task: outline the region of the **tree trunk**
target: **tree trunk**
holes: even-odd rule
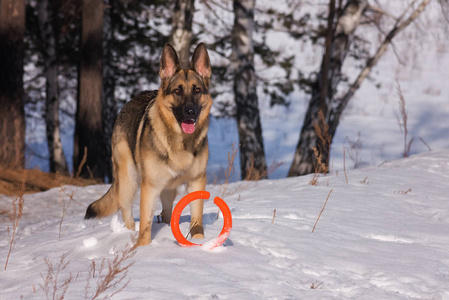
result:
[[[7,167],[13,168],[24,167],[25,133],[25,126],[23,80],[23,58],[24,48],[23,39],[25,27],[25,0],[0,0],[0,108],[0,164]]]
[[[59,172],[63,174],[68,174],[68,167],[61,141],[59,114],[59,85],[58,81],[59,55],[58,45],[60,24],[59,15],[60,4],[59,0],[41,0],[39,3],[39,26],[40,38],[43,46],[42,49],[44,69],[44,75],[46,79],[46,111],[45,115],[47,142],[50,159],[49,157],[50,172]]]
[[[232,35],[232,60],[234,72],[234,90],[236,105],[236,112],[238,127],[240,147],[240,158],[242,179],[257,179],[267,177],[265,157],[256,88],[256,78],[253,59],[254,59],[254,49],[252,40],[252,36],[254,28],[254,14],[255,0],[234,0],[233,6],[235,17]]]
[[[104,144],[102,122],[102,57],[103,13],[104,7],[103,0],[82,0],[82,27],[80,52],[79,81],[76,118],[74,152],[74,173],[81,167],[80,176],[87,178],[92,177],[96,179],[104,180],[106,173],[106,161],[104,157]],[[80,165],[83,159],[86,155],[86,161],[84,165]]]
[[[105,9],[103,33],[103,55],[104,59],[103,70],[103,85],[102,114],[104,138],[104,157],[106,160],[106,175],[111,182],[112,180],[112,162],[111,158],[112,154],[111,149],[111,141],[114,124],[117,117],[117,103],[115,97],[115,82],[112,50],[114,46],[114,29],[112,16],[115,12],[116,6],[115,0],[106,0],[107,9]]]
[[[170,43],[175,49],[177,51],[180,62],[181,68],[189,68],[190,47],[192,38],[192,24],[194,9],[194,0],[176,0],[174,8],[172,24],[172,31],[169,39]]]
[[[331,110],[334,94],[342,77],[341,68],[349,49],[353,34],[360,21],[362,15],[368,5],[367,0],[349,0],[345,6],[341,16],[338,18],[335,30],[333,34],[330,49],[329,57],[323,56],[323,60],[320,71],[315,82],[312,87],[312,96],[305,117],[298,144],[294,156],[292,164],[288,173],[288,177],[303,175],[311,173],[317,170],[328,170],[330,147],[332,136],[329,132],[327,124],[334,117]],[[331,0],[331,6],[329,17],[331,17],[334,4]],[[321,129],[321,134],[317,134],[316,126]],[[320,157],[315,157],[314,148]],[[320,120],[319,115],[320,110],[322,113],[322,120]],[[321,164],[317,164],[318,159],[321,160]],[[325,87],[326,92],[322,91]]]

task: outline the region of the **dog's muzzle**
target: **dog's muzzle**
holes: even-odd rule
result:
[[[197,118],[198,118],[199,110],[196,106],[185,106],[183,110],[183,120],[181,123],[181,127],[184,133],[188,134],[192,134],[195,130],[195,126]]]

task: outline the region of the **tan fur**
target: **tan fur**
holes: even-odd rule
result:
[[[163,208],[161,214],[163,223],[170,223],[177,187],[186,182],[188,193],[206,188],[206,169],[208,157],[207,135],[209,114],[212,103],[210,95],[206,92],[195,96],[201,109],[196,121],[194,134],[184,134],[172,108],[180,103],[179,97],[169,91],[180,87],[188,100],[194,96],[194,87],[200,87],[207,92],[210,73],[209,58],[204,46],[200,44],[195,51],[200,60],[192,61],[192,69],[187,70],[171,69],[177,67],[177,56],[174,56],[170,46],[165,46],[161,61],[161,76],[162,82],[156,98],[146,103],[145,95],[139,97],[122,110],[117,120],[112,137],[112,158],[114,169],[114,183],[106,194],[91,205],[86,213],[86,218],[107,216],[121,209],[126,228],[134,229],[135,225],[132,213],[132,206],[135,193],[139,184],[141,189],[140,206],[140,224],[138,240],[136,246],[146,245],[151,242],[151,228],[157,200],[160,196]],[[191,233],[193,238],[203,238],[202,218],[203,214],[203,200],[197,200],[190,205],[191,215]],[[133,120],[133,113],[145,109],[140,121]],[[136,128],[135,145],[131,142],[130,128]]]

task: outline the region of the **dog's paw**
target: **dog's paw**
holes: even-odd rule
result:
[[[202,225],[193,225],[190,230],[190,231],[192,238],[199,239],[203,239],[204,237],[204,230]]]
[[[204,234],[200,233],[196,233],[198,234],[192,235],[192,238],[197,239],[204,239]]]
[[[133,220],[132,222],[126,223],[125,224],[126,228],[130,230],[133,230],[134,231],[136,227],[135,224],[135,223]]]
[[[145,246],[150,244],[151,243],[151,239],[147,240],[142,239],[138,239],[136,243],[133,248],[135,249],[136,248],[141,246]]]
[[[139,235],[136,243],[134,247],[135,248],[142,246],[149,245],[151,242],[152,241],[151,236],[151,228],[146,228],[146,230],[141,228],[140,227],[139,234]]]

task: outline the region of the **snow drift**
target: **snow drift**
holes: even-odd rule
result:
[[[99,296],[113,295],[112,299],[187,299],[449,299],[449,205],[447,192],[449,187],[449,150],[441,150],[384,163],[379,166],[349,171],[347,185],[343,171],[320,177],[317,185],[309,185],[312,176],[254,182],[237,182],[228,186],[224,198],[233,213],[233,230],[223,247],[208,251],[202,247],[182,248],[177,244],[167,224],[153,225],[153,241],[151,245],[138,248],[135,254],[123,260],[121,267],[129,266],[122,281]],[[3,299],[42,299],[46,297],[45,283],[50,263],[56,271],[62,256],[67,265],[57,276],[50,277],[49,299],[53,297],[52,283],[57,279],[57,286],[61,286],[72,276],[65,293],[65,299],[92,298],[100,281],[107,272],[107,263],[122,256],[137,234],[124,228],[121,216],[92,221],[83,221],[85,206],[108,190],[108,185],[80,188],[67,186],[40,193],[25,196],[24,208],[7,268],[0,272],[0,287]],[[204,217],[206,242],[217,236],[222,226],[222,218],[217,219],[217,207],[209,200],[205,205]],[[3,214],[0,229],[0,261],[4,267],[10,244],[7,229],[11,224]],[[181,217],[181,230],[187,232],[190,211],[186,209]],[[211,196],[221,196],[224,187],[217,185],[208,185]],[[11,199],[1,195],[1,212],[12,208]],[[312,229],[331,189],[332,192],[313,233]],[[55,295],[61,295],[64,288],[58,288]],[[138,201],[133,208],[138,217]],[[103,259],[105,264],[101,273],[100,268]],[[92,275],[92,264],[97,267]]]

